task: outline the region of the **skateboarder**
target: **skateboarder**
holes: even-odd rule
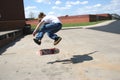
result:
[[[41,43],[41,41],[45,33],[47,33],[47,34],[50,38],[54,40],[54,45],[56,45],[60,42],[62,38],[60,37],[56,34],[55,33],[59,31],[62,27],[61,21],[56,17],[52,15],[46,15],[42,12],[41,12],[38,17],[39,17],[39,22],[34,31],[33,32],[33,36],[37,35],[36,36],[34,39],[33,39],[35,43],[37,43],[39,46]]]

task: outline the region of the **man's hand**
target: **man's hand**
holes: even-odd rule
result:
[[[35,30],[32,34],[34,37],[36,33],[36,32]]]
[[[43,21],[41,23],[40,21],[32,34],[33,34],[34,37],[35,35],[36,34],[38,29],[40,29],[38,28],[46,22]]]

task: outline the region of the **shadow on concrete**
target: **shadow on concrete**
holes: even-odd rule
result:
[[[94,27],[88,28],[86,29],[90,29],[102,31],[113,33],[120,34],[120,20],[116,21],[115,21],[107,25],[103,26]]]
[[[0,55],[2,55],[8,48],[13,46],[24,37],[23,35],[19,37],[6,45],[0,48]]]
[[[98,51],[95,51],[87,54],[81,55],[73,55],[73,57],[69,59],[59,60],[54,61],[46,63],[49,64],[60,63],[65,64],[74,63],[72,64],[81,63],[85,61],[88,61],[93,60],[93,57],[89,56],[92,54],[96,53]]]

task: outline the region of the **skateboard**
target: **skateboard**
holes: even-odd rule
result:
[[[38,55],[47,55],[56,54],[60,52],[58,48],[52,48],[48,49],[42,49],[37,52]]]

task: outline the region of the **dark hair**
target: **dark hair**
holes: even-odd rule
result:
[[[46,15],[42,12],[40,12],[38,16],[38,18],[41,18],[45,16]]]
[[[46,16],[43,12],[40,12],[38,16],[38,21],[40,22],[43,17]]]

